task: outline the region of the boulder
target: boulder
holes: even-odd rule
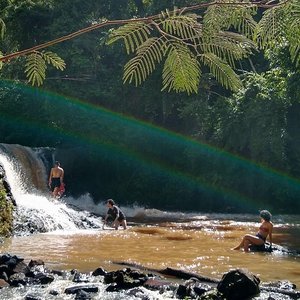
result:
[[[223,276],[217,287],[217,289],[223,296],[227,300],[237,300],[246,299],[252,296],[256,295],[260,292],[259,285],[260,281],[259,278],[252,274],[248,270],[242,269],[236,269],[232,270],[225,274]]]

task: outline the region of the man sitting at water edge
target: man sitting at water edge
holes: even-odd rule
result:
[[[125,215],[120,209],[117,205],[116,207],[114,200],[110,199],[108,199],[106,203],[106,205],[108,208],[108,210],[104,220],[104,224],[108,223],[107,222],[108,217],[112,217],[114,221],[113,220],[113,225],[117,231],[120,224],[121,225],[122,225],[125,230],[127,228],[127,224]]]
[[[64,171],[60,166],[60,162],[56,161],[54,166],[55,167],[51,168],[49,179],[49,186],[52,192],[52,196],[56,198],[59,194],[59,189],[61,185],[62,183],[63,185]]]
[[[264,245],[268,236],[270,241],[270,246],[272,246],[272,239],[273,223],[270,221],[272,216],[270,212],[266,210],[262,210],[260,213],[261,221],[262,224],[259,228],[259,230],[255,236],[254,235],[246,234],[243,238],[240,244],[234,248],[232,249],[234,250],[238,250],[243,247],[244,251],[248,253],[250,245],[255,245],[260,246]]]

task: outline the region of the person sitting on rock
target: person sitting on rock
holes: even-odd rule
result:
[[[266,210],[261,210],[260,213],[261,220],[261,224],[258,231],[256,235],[246,234],[243,238],[239,245],[233,248],[233,250],[238,250],[241,248],[243,248],[245,252],[248,252],[251,245],[261,246],[265,244],[267,238],[269,235],[270,247],[272,246],[272,239],[273,223],[271,222],[271,218],[272,216],[270,212]]]

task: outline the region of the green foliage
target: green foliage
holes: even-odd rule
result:
[[[121,27],[117,30],[113,30],[110,36],[110,40],[108,41],[108,45],[113,43],[118,40],[123,39],[126,47],[127,53],[135,52],[135,50],[147,40],[150,34],[151,27],[148,25],[144,23],[140,22],[136,22],[134,23],[130,23],[125,25]]]
[[[0,17],[0,38],[3,38],[5,33],[6,27],[4,22]]]
[[[255,37],[258,43],[262,49],[276,49],[279,45],[283,46],[288,44],[291,57],[297,67],[300,62],[300,46],[299,42],[300,38],[300,5],[298,0],[291,0],[284,3],[284,4],[273,7],[265,11],[261,19],[258,24],[256,32]]]
[[[229,89],[236,90],[242,86],[239,78],[233,69],[235,61],[247,57],[255,47],[254,43],[243,35],[222,30],[223,27],[228,28],[232,27],[250,36],[253,32],[255,23],[251,15],[253,9],[240,9],[228,18],[228,11],[218,6],[217,10],[210,7],[205,15],[203,23],[198,22],[199,15],[193,14],[186,14],[180,13],[176,10],[163,12],[159,17],[144,24],[127,24],[113,31],[110,37],[109,44],[113,43],[118,40],[123,39],[128,53],[137,54],[124,67],[124,82],[133,82],[137,85],[141,84],[155,69],[164,58],[164,66],[162,75],[163,81],[163,90],[192,93],[197,93],[201,75],[201,66],[208,66],[210,71],[223,86]],[[244,14],[238,18],[238,12]],[[219,17],[222,11],[223,19]],[[211,20],[218,20],[218,23]]]
[[[189,50],[187,46],[181,43],[174,41],[174,43],[170,43],[169,48],[170,49],[164,66],[163,73],[163,86],[162,90],[168,89],[168,91],[174,90],[177,92],[185,91],[189,94],[193,92],[197,94],[200,77],[200,71],[199,64],[194,54]]]
[[[130,82],[134,81],[136,86],[141,84],[155,69],[156,63],[161,62],[163,57],[166,50],[166,46],[164,41],[162,38],[152,37],[143,43],[137,50],[137,55],[133,58],[125,65],[124,70],[124,74],[123,78],[124,82]]]
[[[209,35],[217,33],[223,30],[228,30],[232,28],[249,38],[253,36],[256,27],[256,23],[252,16],[257,13],[257,8],[253,5],[246,5],[247,1],[242,5],[238,5],[242,2],[238,0],[231,1],[231,5],[226,5],[227,1],[225,0],[221,0],[216,4],[210,5],[205,13],[203,23],[205,32]],[[232,5],[233,3],[237,3],[237,5]]]
[[[56,69],[63,70],[65,69],[65,62],[56,54],[52,52],[48,51],[44,51],[40,52],[35,52],[27,56],[26,57],[25,72],[29,82],[34,86],[34,85],[41,86],[46,77],[46,73],[47,65],[45,64],[49,64],[56,68]]]
[[[201,58],[202,62],[210,68],[211,72],[220,83],[225,87],[230,89],[234,91],[236,91],[242,87],[241,81],[237,75],[227,63],[214,54],[212,53],[204,53],[206,54],[202,54],[200,58]]]
[[[13,206],[11,202],[7,201],[6,196],[6,194],[1,181],[0,182],[0,236],[8,236],[10,235],[12,231],[13,219]]]

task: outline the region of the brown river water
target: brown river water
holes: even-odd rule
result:
[[[224,273],[233,268],[246,268],[256,275],[263,281],[289,280],[300,287],[300,256],[283,255],[282,253],[247,253],[231,250],[245,233],[255,233],[259,224],[254,222],[239,222],[232,220],[214,220],[205,218],[182,222],[178,221],[138,223],[129,221],[129,228],[125,231],[121,229],[117,231],[109,228],[104,229],[55,232],[14,238],[5,240],[0,246],[1,253],[7,252],[21,256],[27,261],[31,259],[42,259],[50,269],[67,270],[76,269],[83,272],[92,271],[101,266],[108,271],[125,268],[117,262],[125,262],[129,264],[137,264],[152,269],[160,269],[171,267],[188,271],[215,278],[220,279]],[[275,224],[273,242],[294,249],[300,249],[300,229],[298,224]]]

